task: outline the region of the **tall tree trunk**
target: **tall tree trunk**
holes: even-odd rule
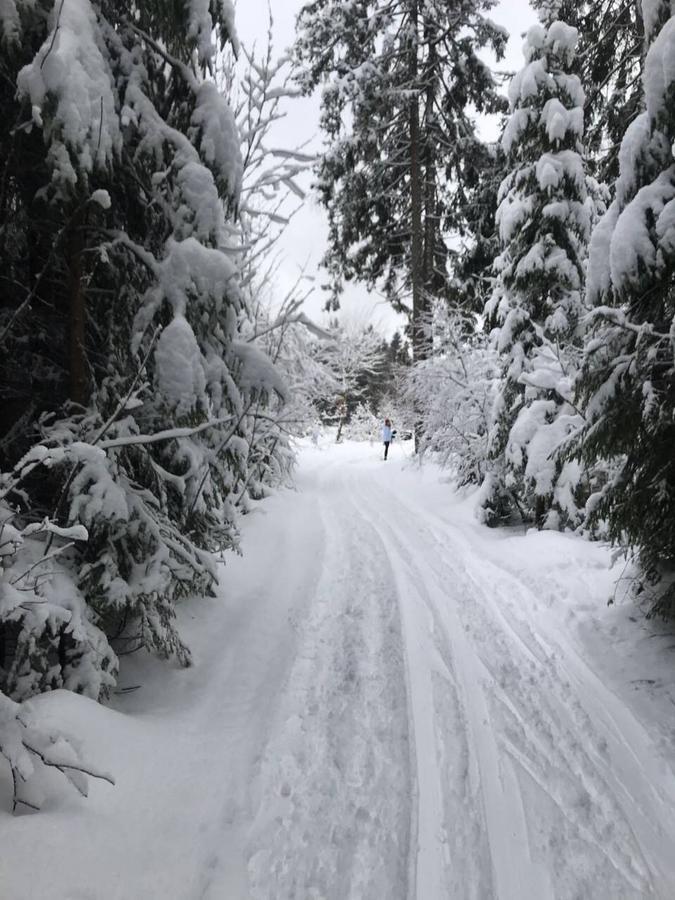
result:
[[[410,171],[411,197],[411,270],[412,308],[412,340],[414,361],[419,361],[425,358],[426,350],[424,312],[425,304],[423,279],[424,271],[423,259],[422,190],[420,126],[418,98],[416,94],[418,71],[418,44],[417,35],[418,21],[417,0],[412,0],[410,8],[410,21],[411,34],[409,52],[409,85],[412,95],[409,103]]]
[[[437,77],[438,58],[437,51],[437,29],[433,21],[427,18],[424,27],[425,44],[429,47],[423,82],[426,86],[425,95],[423,149],[424,197],[423,222],[424,231],[423,274],[422,278],[425,302],[425,317],[429,312],[429,299],[433,296],[436,283],[437,241],[439,230],[436,190],[436,161],[439,136],[435,115],[434,105],[438,86]],[[431,348],[427,339],[426,354],[430,354]]]
[[[410,10],[409,85],[411,96],[409,104],[410,172],[411,196],[411,269],[412,307],[412,338],[413,362],[423,361],[427,355],[424,277],[423,200],[423,192],[421,162],[421,142],[419,112],[419,99],[416,92],[418,84],[418,15],[417,0],[411,0]],[[414,450],[418,452],[421,433],[421,416],[416,409],[414,428]]]
[[[84,241],[83,218],[81,214],[76,214],[71,225],[67,246],[68,262],[69,320],[69,399],[80,405],[85,405],[87,383],[85,349],[85,296],[83,283],[82,260]]]

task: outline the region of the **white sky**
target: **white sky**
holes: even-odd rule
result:
[[[309,197],[304,206],[288,226],[281,240],[277,290],[281,300],[303,269],[306,275],[316,279],[313,293],[306,303],[307,312],[318,322],[324,322],[328,315],[322,311],[325,295],[320,286],[327,276],[319,264],[325,249],[327,233],[326,214],[313,198]],[[255,41],[261,50],[265,48],[269,6],[272,10],[274,42],[277,56],[294,41],[295,16],[305,0],[268,0],[238,0],[236,22],[240,38],[248,47]],[[318,125],[319,115],[318,97],[295,99],[287,104],[285,117],[277,123],[273,137],[274,145],[290,148],[309,142],[308,148],[320,149],[321,141]],[[403,318],[396,315],[382,297],[368,292],[363,286],[348,286],[342,301],[342,316],[362,322],[372,322],[377,329],[388,335],[403,324]],[[491,19],[506,28],[511,36],[505,59],[497,65],[499,70],[510,71],[518,69],[522,65],[521,35],[536,20],[527,0],[500,0],[491,12]],[[486,138],[496,137],[495,122],[482,121],[482,130]]]

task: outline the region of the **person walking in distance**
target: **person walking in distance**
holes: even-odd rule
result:
[[[387,460],[389,447],[392,439],[392,433],[391,422],[388,418],[384,420],[384,425],[382,429],[382,440],[384,444],[384,460]]]

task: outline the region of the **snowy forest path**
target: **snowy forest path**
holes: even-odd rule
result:
[[[325,536],[321,573],[309,603],[307,618],[299,626],[298,649],[273,717],[271,737],[262,752],[255,778],[261,802],[253,818],[247,849],[250,896],[255,898],[346,897],[384,897],[406,900],[408,893],[413,795],[408,744],[408,708],[398,606],[391,601],[396,592],[387,555],[343,487],[334,466],[326,461],[312,472],[311,484],[301,474],[300,491],[316,491],[318,526]],[[303,566],[307,548],[297,545],[296,555],[285,562],[284,573]]]
[[[460,529],[426,510],[383,469],[349,486],[387,548],[394,569],[407,639],[414,719],[420,706],[434,717],[435,742],[430,747],[428,724],[417,746],[421,822],[437,822],[439,802],[421,786],[435,767],[443,790],[446,821],[436,825],[435,882],[427,882],[423,863],[435,854],[419,834],[416,896],[495,898],[605,896],[630,898],[672,895],[675,871],[670,848],[674,837],[675,784],[649,734],[583,661],[572,644],[543,618],[528,619],[525,610],[536,608],[536,599],[525,583],[477,552]],[[438,885],[439,843],[447,860],[442,886]],[[414,687],[421,680],[434,686],[431,692]],[[433,831],[426,827],[426,840],[433,842]]]
[[[672,898],[675,879],[675,780],[668,755],[628,704],[599,679],[572,632],[561,627],[534,567],[505,557],[503,539],[460,514],[457,497],[435,477],[425,481],[396,444],[385,464],[378,446],[350,444],[302,450],[295,491],[282,491],[256,508],[244,521],[243,557],[225,560],[220,596],[187,603],[180,613],[180,628],[194,652],[194,667],[184,670],[136,654],[125,661],[123,686],[140,687],[116,697],[114,711],[63,691],[38,700],[76,734],[85,734],[88,754],[116,775],[116,788],[93,784],[89,801],[58,795],[40,815],[18,817],[1,834],[10,857],[19,845],[36,847],[30,878],[0,865],[0,896],[20,900],[125,900],[129,896],[161,900],[550,900]],[[77,867],[57,864],[73,845],[80,848]],[[568,590],[564,540],[555,549]]]
[[[310,452],[313,480],[300,488],[313,494],[326,540],[321,574],[301,629],[298,658],[293,664],[262,759],[256,790],[262,802],[251,829],[247,854],[251,897],[301,897],[352,898],[516,900],[587,896],[631,898],[671,896],[675,872],[669,849],[675,836],[675,788],[648,733],[582,660],[574,646],[542,617],[531,618],[537,599],[526,582],[477,552],[460,528],[423,508],[401,475],[400,456],[383,464],[373,447],[356,454]],[[300,546],[297,557],[288,561],[289,571],[302,564]]]

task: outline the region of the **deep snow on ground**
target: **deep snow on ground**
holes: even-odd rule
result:
[[[474,497],[457,495],[433,465],[420,471],[397,444],[385,464],[377,444],[303,447],[295,491],[281,492],[255,509],[244,524],[244,558],[227,558],[219,598],[192,601],[180,613],[196,662],[188,671],[135,655],[125,662],[123,686],[138,689],[116,695],[110,709],[61,691],[37,699],[36,706],[81,738],[86,756],[116,775],[117,787],[94,783],[86,801],[55,781],[42,813],[10,816],[8,774],[0,770],[0,897],[4,900],[127,900],[131,898],[298,900],[317,898],[368,900],[630,898],[675,896],[675,639],[671,628],[645,621],[619,590],[608,608],[621,567],[611,569],[608,549],[565,534],[485,530],[473,518]]]

